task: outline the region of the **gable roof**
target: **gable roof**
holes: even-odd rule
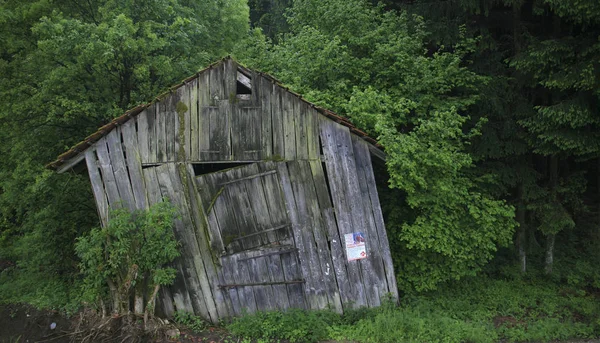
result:
[[[168,91],[161,94],[152,101],[148,103],[139,105],[127,111],[123,114],[108,123],[65,152],[58,156],[56,160],[47,164],[46,167],[61,172],[73,167],[83,160],[83,152],[99,140],[107,135],[114,129],[135,117],[154,103],[159,101],[167,95],[173,92],[196,78],[203,73],[233,58],[228,56],[214,63],[185,79],[180,83],[174,86],[170,87]],[[264,77],[294,95],[313,108],[322,115],[340,124],[349,128],[350,132],[360,137],[372,145],[371,153],[380,158],[385,160],[385,155],[377,141],[366,133],[355,126],[347,119],[329,110],[309,102],[300,95],[292,91],[278,80],[266,73],[254,71],[259,75]],[[238,66],[243,72],[250,73],[250,70],[236,62]]]

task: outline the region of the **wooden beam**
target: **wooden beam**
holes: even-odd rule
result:
[[[59,166],[56,170],[59,173],[63,173],[69,170],[77,165],[82,162],[85,158],[85,151],[84,151],[66,161],[65,163]]]

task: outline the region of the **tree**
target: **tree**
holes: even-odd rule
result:
[[[164,89],[180,81],[211,61],[226,54],[248,31],[248,9],[245,1],[163,1],[95,0],[84,2],[65,0],[45,1],[41,0],[9,1],[0,2],[0,24],[3,34],[0,38],[0,105],[0,153],[3,157],[0,161],[0,259],[15,261],[16,267],[1,273],[0,294],[12,301],[29,301],[44,307],[62,305],[77,297],[68,293],[77,278],[76,259],[73,248],[74,239],[98,224],[89,183],[83,174],[57,174],[44,169],[45,165],[78,141],[130,107],[149,100]]]
[[[88,233],[78,238],[75,248],[81,260],[80,269],[84,277],[84,299],[103,308],[106,300],[110,299],[112,313],[123,315],[130,313],[143,314],[145,324],[154,311],[154,304],[160,286],[171,284],[175,277],[176,269],[166,266],[179,255],[178,244],[172,232],[177,213],[175,208],[168,202],[160,202],[153,205],[146,211],[138,211],[131,213],[125,209],[116,210],[111,213],[108,225],[103,228],[94,228]],[[147,304],[142,302],[147,298]]]
[[[289,18],[290,32],[276,44],[253,44],[266,47],[265,58],[242,56],[245,60],[273,74],[312,101],[346,115],[362,128],[366,128],[376,136],[388,155],[386,164],[390,179],[389,186],[402,191],[392,212],[402,212],[405,216],[388,216],[386,223],[393,248],[399,283],[402,289],[431,289],[441,282],[473,274],[492,258],[498,244],[508,244],[514,227],[514,210],[502,200],[495,200],[472,177],[474,164],[467,148],[472,139],[479,134],[481,123],[470,121],[465,112],[478,101],[478,88],[488,80],[468,70],[465,66],[468,54],[472,53],[475,41],[466,38],[459,44],[431,49],[427,45],[428,32],[421,18],[390,11],[361,0],[345,1],[332,0],[322,1],[294,1]]]

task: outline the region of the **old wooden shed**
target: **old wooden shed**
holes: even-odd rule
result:
[[[102,225],[107,223],[110,208],[125,206],[131,209],[143,209],[167,196],[179,209],[181,217],[175,224],[175,235],[181,243],[182,255],[175,263],[178,273],[174,286],[162,290],[159,307],[166,316],[177,310],[192,312],[214,322],[221,318],[238,315],[245,311],[295,308],[318,309],[330,307],[340,312],[349,307],[377,306],[388,293],[397,298],[396,282],[371,162],[371,157],[384,158],[375,141],[357,129],[345,119],[312,104],[284,88],[273,78],[238,65],[234,60],[227,58],[199,72],[150,104],[136,107],[103,127],[49,165],[62,173],[85,161]]]

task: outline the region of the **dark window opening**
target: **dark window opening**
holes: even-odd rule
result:
[[[195,176],[197,176],[216,172],[223,171],[229,169],[247,165],[252,163],[247,161],[246,163],[196,163],[192,164]]]
[[[252,93],[252,81],[250,77],[242,72],[238,71],[237,73],[236,90],[236,95],[238,99],[246,100],[250,100],[250,97]]]

